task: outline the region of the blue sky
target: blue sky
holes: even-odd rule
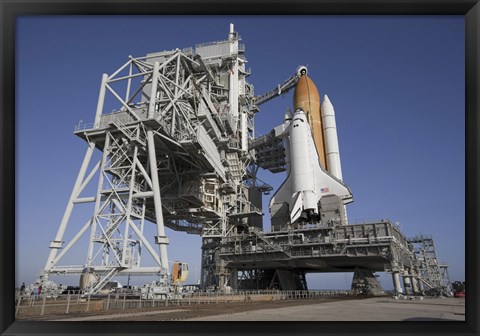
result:
[[[16,91],[16,228],[17,237],[16,283],[32,283],[47,259],[49,242],[54,238],[86,149],[86,143],[72,134],[78,121],[93,122],[102,72],[110,74],[126,62],[128,55],[141,56],[151,52],[194,46],[198,43],[227,39],[229,23],[234,23],[246,47],[247,67],[251,69],[249,80],[254,85],[256,94],[261,94],[287,79],[299,65],[306,65],[321,95],[327,94],[335,107],[344,181],[353,192],[354,201],[347,209],[350,221],[387,218],[397,222],[408,237],[420,233],[433,235],[440,260],[450,265],[449,270],[451,281],[465,279],[465,181],[464,16],[307,16],[303,17],[225,16],[147,16],[143,17],[61,16],[20,17],[17,21]],[[190,282],[197,281],[200,268],[200,237],[167,230],[170,239],[169,260],[181,260],[190,263]],[[256,134],[262,135],[281,123],[285,110],[292,107],[292,91],[263,105],[255,120]],[[308,277],[310,288],[349,288],[351,274],[316,274]],[[260,177],[276,189],[286,176],[262,171]],[[86,245],[73,251],[68,260],[73,264],[84,264],[86,256]],[[380,279],[385,288],[391,288],[390,276],[382,275]],[[73,218],[92,215],[79,208]],[[265,225],[269,226],[268,209],[264,205]],[[55,281],[72,284],[77,281],[62,278]],[[270,196],[263,199],[266,206]],[[150,280],[142,277],[139,283]]]

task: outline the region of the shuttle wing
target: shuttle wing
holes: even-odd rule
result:
[[[290,174],[287,178],[270,200],[270,209],[273,206],[271,205],[286,202],[289,206],[290,222],[292,223],[296,221],[300,216],[302,212],[303,208],[303,203],[302,192],[293,193],[292,186],[291,178]]]
[[[322,168],[319,161],[316,149],[313,145],[313,141],[309,143],[310,151],[316,158],[314,166],[314,176],[313,183],[315,183],[315,191],[317,195],[319,201],[323,196],[330,195],[336,195],[340,197],[344,200],[344,205],[353,201],[352,194],[348,187],[344,183]]]
[[[286,179],[271,198],[269,206],[271,207],[272,205],[276,203],[285,202],[290,203],[290,199],[291,200],[293,195],[291,178],[291,174],[289,174]]]

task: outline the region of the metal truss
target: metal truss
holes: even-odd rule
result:
[[[237,280],[236,289],[260,289],[275,288],[272,286],[272,280],[275,274],[275,270],[242,269],[234,272],[239,274],[237,274]]]
[[[248,146],[254,135],[253,116],[255,112],[253,87],[244,80],[250,74],[245,69],[244,47],[238,43],[239,36],[231,30],[229,40],[199,45],[193,48],[160,52],[137,58],[132,57],[111,75],[103,74],[95,117],[93,124],[79,124],[74,133],[87,142],[88,148],[57,234],[50,245],[51,250],[42,274],[43,282],[54,273],[81,274],[89,271],[94,277],[87,290],[95,293],[116,274],[159,274],[161,283],[167,283],[169,279],[165,226],[175,230],[201,235],[204,242],[202,257],[202,285],[205,287],[219,282],[218,247],[221,238],[227,236],[236,226],[245,224],[250,216],[261,215],[261,209],[254,206],[249,200],[248,189],[259,187],[250,181],[256,178],[246,171],[252,160]],[[60,266],[60,260],[88,231],[90,231],[86,262],[81,266]],[[85,203],[92,203],[91,218],[82,226],[70,221],[74,206]],[[142,267],[140,263],[145,248],[152,258],[155,266]],[[143,233],[147,221],[156,225],[156,236],[148,237]],[[72,239],[66,240],[64,235],[68,225],[79,229]],[[103,153],[99,162],[91,162],[95,147]],[[96,188],[86,188],[96,179]],[[96,190],[93,194],[83,195],[92,189]],[[160,245],[156,251],[152,244]]]
[[[424,284],[430,289],[448,289],[450,286],[450,282],[448,274],[448,265],[441,264],[438,259],[433,238],[431,235],[423,235],[421,234],[408,239],[411,244],[412,244],[414,252],[416,256],[416,270],[423,284]]]
[[[393,267],[397,273],[399,269],[411,269],[416,257],[410,247],[407,239],[392,222],[385,220],[363,224],[339,225],[331,227],[322,227],[320,223],[314,225],[306,224],[298,227],[267,233],[252,227],[245,231],[236,231],[221,241],[220,256],[225,262],[225,270],[242,271],[243,275],[236,281],[232,276],[229,283],[232,287],[239,286],[256,285],[257,280],[264,286],[263,278],[268,270],[270,281],[283,281],[281,288],[293,286],[290,278],[295,272],[300,280],[305,272],[336,272],[350,270],[360,267],[370,271],[392,271]],[[238,280],[249,278],[254,280],[239,282]],[[276,270],[278,278],[274,277],[272,270]],[[253,270],[264,270],[265,272],[259,273]],[[289,274],[285,273],[287,269],[294,273]]]
[[[139,122],[134,126],[122,126],[117,122],[113,122],[110,128],[102,133],[103,147],[103,154],[86,179],[85,173],[95,147],[95,142],[91,141],[83,164],[56,238],[51,244],[51,251],[44,270],[44,276],[53,273],[83,273],[87,270],[93,274],[95,280],[90,282],[86,292],[98,292],[115,274],[159,274],[164,282],[168,282],[168,262],[166,246],[169,240],[165,235],[159,181],[157,171],[156,147],[153,130],[146,130]],[[61,252],[58,253],[62,244],[63,235],[72,212],[73,206],[82,203],[94,203],[93,215]],[[83,268],[59,267],[59,261],[87,230],[90,230],[90,235],[86,262]],[[144,235],[145,219],[156,223],[155,243],[159,245],[158,253]],[[99,170],[97,190],[94,195],[80,197],[82,192],[96,174]],[[146,249],[154,261],[155,267],[141,267],[140,262],[142,249]]]

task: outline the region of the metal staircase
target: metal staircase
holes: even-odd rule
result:
[[[89,294],[96,293],[104,287],[112,278],[113,277],[124,268],[122,267],[114,267],[116,268],[111,268],[102,273],[96,282],[91,285],[85,290],[85,294]]]
[[[262,232],[262,231],[251,228],[250,232],[254,234],[255,237],[259,239],[265,244],[263,250],[265,252],[278,252],[283,254],[288,258],[292,258],[291,254],[283,248],[283,246],[279,244],[275,243],[273,243],[270,239],[266,238]],[[265,246],[269,247],[266,250]]]
[[[114,126],[121,132],[132,142],[136,142],[142,146],[146,146],[146,141],[145,136],[142,136],[143,132],[141,132],[139,128],[139,124],[131,126],[128,126],[118,119],[114,119],[110,124]]]

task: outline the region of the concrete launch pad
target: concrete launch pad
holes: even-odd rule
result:
[[[285,300],[211,303],[199,306],[195,305],[160,307],[152,309],[129,309],[118,312],[110,311],[70,314],[70,316],[59,315],[22,317],[26,320],[61,321],[466,321],[464,298],[427,298],[420,300],[395,299],[388,297],[349,296],[349,297],[336,297],[305,300]]]
[[[329,302],[309,305],[250,311],[228,315],[221,315],[190,319],[187,321],[465,321],[465,300],[456,298],[433,299],[417,300],[396,300],[384,297],[380,298],[376,297],[362,300]]]

